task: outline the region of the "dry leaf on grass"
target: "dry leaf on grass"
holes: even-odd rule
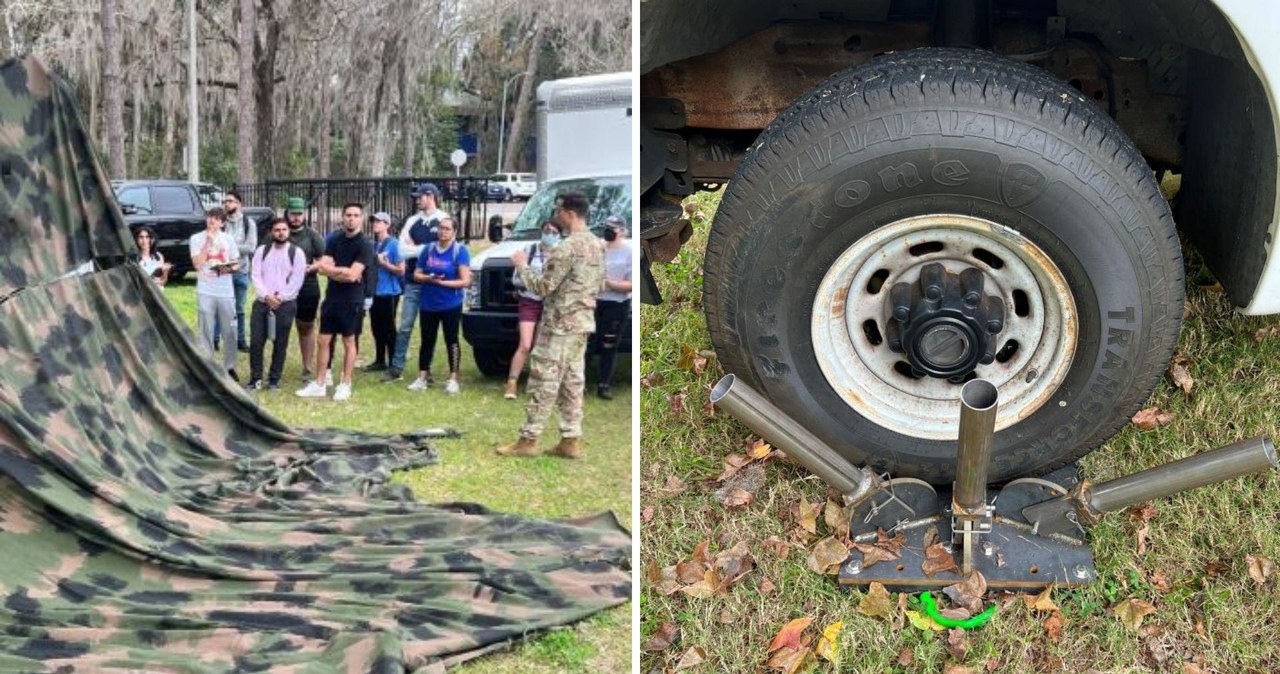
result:
[[[878,582],[872,582],[856,609],[860,613],[869,617],[880,617],[892,622],[894,605],[890,596],[884,585]]]
[[[759,460],[763,459],[770,454],[773,450],[772,446],[763,440],[758,438],[750,438],[746,444],[746,450],[747,456],[753,460]]]
[[[761,547],[771,551],[780,559],[786,559],[789,553],[792,544],[776,536],[770,536],[760,543]]]
[[[1204,674],[1204,670],[1200,665],[1193,662],[1184,662],[1182,668],[1182,674]]]
[[[908,610],[904,612],[908,620],[914,627],[923,631],[935,631],[937,632],[944,631],[946,628],[929,616],[916,611]]]
[[[696,375],[701,375],[705,370],[707,363],[707,358],[701,355],[699,351],[688,345],[683,345],[681,358],[677,361],[677,367],[692,372]]]
[[[1163,593],[1167,593],[1172,589],[1166,572],[1161,570],[1157,570],[1149,573],[1147,577],[1148,581],[1154,588]]]
[[[1155,612],[1155,607],[1146,601],[1130,598],[1119,603],[1112,609],[1114,616],[1127,626],[1135,631],[1140,628],[1145,617]]]
[[[664,381],[664,376],[659,372],[652,372],[645,375],[640,378],[640,384],[642,389],[646,390],[650,389],[654,386],[661,385]]]
[[[729,509],[749,506],[754,500],[754,494],[741,488],[732,487],[724,496],[720,501],[724,507]]]
[[[800,528],[810,534],[817,535],[817,517],[822,507],[822,503],[816,503],[810,504],[802,495],[795,509],[795,519]]]
[[[806,647],[799,648],[785,647],[772,654],[766,664],[770,667],[786,674],[794,674],[803,670],[811,655],[810,650]]]
[[[944,665],[943,674],[974,674],[974,670],[971,668],[966,666],[953,663],[948,663]]]
[[[1189,359],[1185,356],[1181,354],[1175,354],[1168,367],[1167,373],[1174,385],[1182,389],[1185,396],[1190,396],[1193,387],[1195,382],[1188,372]]]
[[[760,593],[766,596],[776,591],[776,587],[772,581],[767,577],[763,577],[760,583],[759,590]]]
[[[714,560],[714,566],[720,573],[723,580],[722,585],[718,590],[723,590],[740,581],[743,577],[754,569],[754,560],[745,542],[741,542],[728,549],[717,553]]]
[[[684,411],[684,403],[687,397],[686,393],[680,392],[682,393],[669,394],[667,397],[672,415],[681,415]]]
[[[900,666],[905,667],[910,665],[914,658],[913,652],[908,646],[901,649],[896,661]]]
[[[1133,425],[1142,430],[1151,430],[1155,428],[1169,423],[1173,420],[1174,416],[1171,412],[1163,412],[1154,407],[1141,410],[1134,415],[1131,420]]]
[[[771,653],[781,648],[788,647],[797,649],[802,647],[801,637],[804,632],[813,621],[813,617],[806,616],[792,620],[782,627],[772,640],[766,652]]]
[[[848,557],[849,551],[845,544],[834,537],[827,537],[815,544],[807,560],[807,564],[809,568],[821,574],[837,574],[840,567]],[[864,568],[868,564],[864,563]]]
[[[709,400],[703,404],[701,409],[703,416],[710,418],[715,418],[715,406]]]
[[[725,483],[714,492],[714,498],[727,508],[741,507],[750,505],[754,500],[756,492],[763,487],[766,482],[766,476],[764,468],[758,464],[753,464],[735,473],[725,481]]]
[[[684,492],[687,488],[685,482],[675,475],[668,477],[663,486],[659,491],[664,497],[674,497]]]
[[[1254,341],[1259,343],[1280,333],[1280,325],[1274,325],[1261,328],[1254,333]]]
[[[944,548],[942,543],[937,543],[925,549],[925,559],[922,564],[922,569],[925,574],[930,577],[938,573],[945,571],[953,571],[958,568],[951,553]]]
[[[676,576],[675,565],[659,569],[656,562],[651,562],[647,570],[646,576],[649,583],[662,595],[667,596],[672,594],[679,590],[682,585]]]
[[[1139,555],[1144,554],[1147,550],[1146,542],[1149,531],[1149,524],[1143,522],[1136,530],[1135,534],[1137,542],[1137,551]]]
[[[641,519],[642,523],[650,523],[654,516],[654,506],[646,506],[642,511],[641,515]]]
[[[716,481],[723,482],[733,476],[745,466],[751,463],[751,459],[741,454],[731,453],[724,457],[723,462],[724,468],[719,476],[717,476]]]
[[[950,629],[947,633],[946,645],[945,646],[949,654],[957,661],[963,662],[966,658],[968,649],[965,631],[960,629]]]
[[[1277,572],[1277,564],[1269,558],[1262,556],[1247,555],[1245,559],[1248,574],[1255,584],[1261,585],[1267,582]]]
[[[842,621],[838,621],[824,628],[814,649],[815,654],[819,657],[833,663],[837,662],[838,654],[837,650],[838,644],[838,638],[842,628]]]
[[[662,651],[667,649],[671,644],[675,642],[679,634],[679,628],[673,623],[665,621],[641,645],[641,649],[647,651]]]
[[[692,647],[685,651],[675,666],[674,671],[683,671],[695,667],[705,661],[705,652],[700,647]]]
[[[1022,597],[1024,602],[1028,608],[1038,611],[1060,611],[1059,607],[1052,601],[1052,593],[1055,586],[1051,585],[1039,594],[1034,596],[1026,595]]]
[[[1148,502],[1132,506],[1126,510],[1131,519],[1141,522],[1146,522],[1150,520],[1154,517],[1159,514],[1159,510],[1152,504]]]
[[[839,503],[833,500],[827,500],[824,506],[823,513],[823,520],[832,534],[840,538],[845,539],[849,537],[851,509],[845,508]]]
[[[1062,638],[1062,631],[1064,622],[1060,614],[1054,613],[1047,618],[1043,623],[1046,633],[1048,639],[1053,642],[1061,642]]]
[[[675,566],[676,578],[681,582],[687,584],[692,584],[702,580],[705,575],[707,569],[705,564],[701,562],[692,560],[678,562]]]
[[[680,588],[680,591],[688,596],[699,599],[706,599],[715,595],[717,591],[721,586],[721,579],[717,569],[708,569],[705,573],[702,579],[692,584]]]
[[[962,607],[974,614],[979,613],[983,610],[983,600],[987,587],[986,580],[979,571],[974,570],[964,580],[944,588],[943,593],[957,606]]]

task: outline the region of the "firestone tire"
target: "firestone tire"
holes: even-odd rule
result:
[[[1118,431],[1147,398],[1164,371],[1179,332],[1183,300],[1183,264],[1172,218],[1149,167],[1118,125],[1070,86],[1035,68],[981,51],[926,49],[880,57],[828,79],[784,112],[766,129],[730,180],[708,239],[703,300],[710,334],[725,370],[744,377],[773,402],[856,464],[944,485],[954,479],[955,431],[932,424],[940,415],[958,418],[958,383],[951,398],[910,397],[914,386],[938,388],[947,381],[870,368],[875,359],[851,365],[841,354],[872,353],[881,358],[888,313],[841,316],[848,294],[879,292],[874,283],[859,285],[831,276],[850,259],[909,258],[908,253],[877,249],[898,227],[904,247],[923,226],[940,242],[923,257],[953,255],[947,264],[968,264],[996,277],[1003,271],[978,260],[974,237],[987,236],[1009,261],[1057,282],[1024,289],[1042,300],[1039,317],[1005,297],[1009,326],[1016,325],[1019,310],[1059,329],[1041,332],[1046,348],[1022,355],[1058,354],[1043,361],[1055,374],[1006,371],[990,475],[992,482],[1045,473],[1080,458]],[[1025,380],[1047,389],[1027,392],[1006,416],[1003,398]],[[912,280],[904,267],[878,270],[891,276],[884,286]],[[915,404],[868,406],[864,393]],[[877,297],[859,295],[863,307]]]

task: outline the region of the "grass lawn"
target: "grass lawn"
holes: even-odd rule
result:
[[[496,456],[492,450],[498,444],[513,441],[524,416],[524,398],[513,402],[502,398],[502,381],[483,378],[475,367],[467,341],[462,342],[461,394],[449,397],[443,393],[441,373],[447,372],[442,341],[438,342],[434,370],[438,386],[422,393],[406,391],[411,375],[401,382],[381,383],[375,374],[355,373],[353,398],[346,403],[298,399],[292,392],[303,386],[296,333],[292,337],[280,393],[258,393],[262,406],[289,424],[307,427],[331,426],[375,432],[401,432],[425,427],[450,426],[464,432],[461,440],[437,440],[441,463],[406,473],[401,477],[423,501],[474,501],[500,511],[547,518],[573,517],[611,509],[625,524],[631,519],[631,377],[618,375],[611,402],[588,396],[585,410],[584,459],[573,462],[552,458],[521,460]],[[473,673],[630,672],[632,650],[630,605],[622,605],[565,630],[556,631],[499,654],[483,658],[456,671]],[[164,293],[194,329],[196,320],[194,274],[168,286]],[[410,368],[417,368],[418,329],[410,345]],[[245,379],[248,373],[248,354],[240,354],[236,371]],[[543,440],[546,446],[559,439],[553,424]],[[360,343],[371,352],[372,338],[367,326]],[[630,373],[630,359],[622,358],[618,370]],[[595,389],[589,378],[589,393]]]
[[[1252,476],[1158,501],[1143,551],[1139,552],[1138,521],[1123,513],[1107,515],[1091,532],[1099,580],[1088,588],[1054,592],[1062,627],[1059,639],[1051,638],[1050,613],[1035,612],[1019,601],[1007,603],[988,626],[968,632],[963,660],[947,650],[948,633],[918,629],[899,614],[890,622],[856,612],[863,593],[838,589],[833,577],[820,575],[806,567],[806,550],[793,550],[784,560],[759,543],[772,536],[785,538],[794,525],[788,511],[801,498],[822,504],[827,487],[802,469],[774,461],[766,466],[767,480],[748,507],[727,511],[712,496],[725,454],[740,450],[748,429],[720,413],[710,418],[701,408],[720,372],[713,362],[700,376],[678,365],[686,349],[710,349],[701,304],[701,263],[710,221],[718,203],[718,194],[699,194],[694,236],[672,265],[654,265],[666,304],[641,308],[641,375],[655,384],[641,392],[641,498],[643,526],[641,532],[641,640],[650,638],[664,621],[679,627],[680,639],[665,651],[643,653],[642,670],[674,665],[687,648],[702,648],[706,658],[693,672],[765,672],[769,642],[790,619],[813,616],[810,636],[841,620],[837,665],[822,661],[812,671],[838,672],[1275,672],[1280,671],[1280,596],[1275,575],[1258,585],[1248,574],[1246,556],[1280,559],[1280,475]],[[1207,273],[1193,265],[1188,274],[1188,314],[1178,344],[1196,383],[1190,396],[1163,381],[1148,404],[1173,413],[1172,422],[1148,432],[1129,426],[1082,462],[1083,473],[1097,482],[1258,434],[1274,434],[1280,413],[1280,336],[1255,343],[1254,333],[1277,319],[1236,316]],[[758,565],[725,595],[699,598],[679,592],[665,596],[643,578],[651,562],[662,568],[690,558],[695,546],[708,539],[712,553],[746,542]],[[1155,607],[1137,631],[1120,622],[1112,608],[1130,597]],[[667,396],[686,393],[683,409],[675,411]],[[672,476],[688,485],[682,492],[666,487]]]

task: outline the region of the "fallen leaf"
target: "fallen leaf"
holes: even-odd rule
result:
[[[754,494],[743,489],[735,487],[734,486],[725,496],[721,501],[722,505],[726,508],[748,507],[754,500]]]
[[[902,531],[898,531],[893,537],[889,537],[883,530],[878,528],[877,531],[877,538],[875,545],[896,555],[901,555],[901,549],[905,544],[905,535]]]
[[[815,544],[811,551],[807,561],[809,568],[821,574],[837,574],[840,567],[849,556],[849,551],[845,544],[834,537],[827,537]],[[868,565],[864,560],[864,568]]]
[[[1229,565],[1221,561],[1214,561],[1206,564],[1204,568],[1206,575],[1213,577],[1219,577],[1224,575],[1230,569]]]
[[[680,588],[680,592],[697,599],[707,599],[715,595],[720,585],[720,581],[719,574],[713,569],[709,569],[703,579],[693,584]]]
[[[790,551],[791,545],[792,544],[776,536],[771,536],[760,543],[762,547],[771,551],[780,559],[786,559]]]
[[[1169,412],[1162,412],[1157,408],[1152,407],[1141,410],[1134,415],[1131,420],[1132,424],[1141,430],[1150,430],[1163,425],[1167,424],[1173,420],[1173,414]]]
[[[856,609],[860,613],[869,617],[881,617],[892,622],[893,616],[893,604],[890,595],[884,585],[878,582],[872,582]]]
[[[1155,607],[1146,601],[1130,598],[1123,601],[1113,607],[1113,613],[1121,622],[1135,631],[1140,628],[1145,617],[1155,612]]]
[[[1028,608],[1038,611],[1060,611],[1059,607],[1052,601],[1052,593],[1055,586],[1051,585],[1034,597],[1028,595],[1023,596],[1023,600]]]
[[[969,667],[953,663],[948,663],[944,665],[943,674],[974,674],[974,670]]]
[[[823,513],[823,519],[831,533],[839,538],[846,539],[849,537],[850,524],[850,510],[833,500],[827,500],[824,506]]]
[[[1000,663],[998,659],[994,658],[990,658],[986,661],[985,668],[988,672],[993,672],[1000,668]],[[1093,674],[1093,670],[1089,670],[1091,671],[1086,674]]]
[[[724,468],[719,476],[715,480],[721,483],[734,475],[745,466],[751,462],[750,458],[741,454],[731,453],[724,457],[723,462]]]
[[[682,392],[681,393],[669,394],[667,397],[672,415],[681,415],[684,411],[684,402],[688,396]]]
[[[706,417],[711,418],[715,418],[715,406],[709,400],[703,404],[701,408],[702,414]]]
[[[682,345],[682,355],[677,362],[677,367],[692,372],[696,375],[701,375],[705,369],[707,362],[707,358],[700,355],[699,351],[687,345]]]
[[[1182,674],[1203,674],[1204,671],[1201,666],[1193,662],[1183,662]]]
[[[926,549],[939,542],[940,539],[938,530],[936,525],[930,525],[926,530],[923,539],[922,547]]]
[[[651,651],[661,651],[665,650],[678,638],[679,630],[677,626],[670,622],[664,621],[650,636],[641,646],[642,650]]]
[[[1164,571],[1158,570],[1151,572],[1148,576],[1148,581],[1154,588],[1163,593],[1167,593],[1172,589],[1167,575]]]
[[[974,614],[979,613],[983,610],[983,597],[986,593],[987,585],[986,581],[982,574],[975,569],[962,581],[944,588],[943,592],[955,605],[965,608]]]
[[[641,517],[642,523],[650,523],[654,516],[654,506],[647,506],[642,510]]]
[[[1277,571],[1277,564],[1269,558],[1262,556],[1247,555],[1245,559],[1247,568],[1248,574],[1255,584],[1261,585],[1267,582]]]
[[[815,648],[815,654],[819,657],[833,663],[837,662],[838,655],[837,651],[838,643],[838,638],[842,628],[842,621],[838,621],[824,628]]]
[[[1190,396],[1193,387],[1195,382],[1188,372],[1187,368],[1189,361],[1186,356],[1177,353],[1170,362],[1167,372],[1174,385],[1182,389],[1184,396]]]
[[[905,667],[911,664],[914,658],[913,651],[908,647],[904,647],[900,651],[897,662],[900,666]]]
[[[745,542],[740,542],[731,548],[717,553],[714,562],[714,566],[721,578],[721,582],[716,591],[722,593],[728,588],[739,581],[754,569],[754,560]]]
[[[641,377],[640,382],[642,389],[647,390],[664,382],[664,376],[659,372],[652,372]]]
[[[1062,630],[1064,623],[1060,613],[1054,613],[1044,621],[1043,625],[1046,631],[1047,638],[1051,641],[1059,643],[1062,639]]]
[[[771,653],[781,648],[788,647],[797,649],[801,647],[801,636],[815,618],[811,617],[801,617],[790,621],[776,634],[766,652]]]
[[[1138,554],[1145,554],[1147,549],[1146,542],[1149,531],[1149,524],[1143,522],[1138,528],[1135,533],[1137,541],[1137,550]]]
[[[675,567],[677,580],[686,584],[691,584],[703,579],[707,569],[705,563],[691,560],[678,562]]]
[[[772,655],[766,664],[770,667],[778,670],[786,674],[793,674],[802,670],[811,654],[807,647],[800,648],[784,647]]]
[[[682,585],[677,578],[676,570],[676,566],[674,565],[659,569],[654,561],[649,568],[649,581],[659,593],[665,596],[669,596],[679,590]]]
[[[796,521],[802,529],[810,534],[816,535],[817,531],[817,516],[823,504],[817,503],[810,504],[802,495],[796,510]]]
[[[944,631],[946,628],[929,616],[916,611],[908,610],[904,612],[909,622],[916,628],[921,630]]]
[[[947,634],[946,645],[946,649],[953,658],[958,661],[964,661],[968,650],[965,631],[960,629],[950,629]]]
[[[763,577],[759,589],[760,593],[766,596],[776,591],[776,587],[768,577]]]
[[[685,651],[675,666],[674,671],[681,671],[690,669],[702,663],[705,659],[705,652],[700,647],[692,647]]]
[[[1126,511],[1131,519],[1141,522],[1147,522],[1159,514],[1159,510],[1152,503],[1146,502],[1129,507]]]
[[[927,576],[931,577],[936,574],[945,571],[953,571],[958,568],[951,553],[944,548],[942,543],[937,543],[925,549],[925,559],[922,564],[922,570]]]
[[[1271,326],[1264,327],[1254,332],[1254,341],[1259,343],[1280,333],[1280,325],[1273,325]]]
[[[855,548],[863,554],[862,565],[864,569],[872,566],[880,561],[886,561],[897,560],[900,556],[886,549],[873,545],[859,544],[855,544]]]
[[[679,477],[673,475],[668,477],[660,491],[667,497],[674,497],[682,493],[686,490],[687,486]]]
[[[709,566],[711,564],[712,560],[708,553],[710,544],[710,540],[706,539],[696,545],[691,556],[692,560]]]
[[[764,458],[773,451],[772,445],[759,438],[752,438],[747,441],[746,448],[747,456],[754,460],[759,460]]]

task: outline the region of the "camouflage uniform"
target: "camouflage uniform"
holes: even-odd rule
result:
[[[543,297],[543,311],[535,343],[530,355],[529,401],[526,406],[526,421],[519,431],[522,437],[535,439],[540,436],[553,405],[559,407],[561,436],[565,438],[581,437],[585,350],[589,335],[595,331],[595,298],[603,286],[605,275],[605,243],[589,231],[583,230],[571,234],[552,249],[541,274],[535,274],[527,265],[519,268],[519,276],[527,288]]]

